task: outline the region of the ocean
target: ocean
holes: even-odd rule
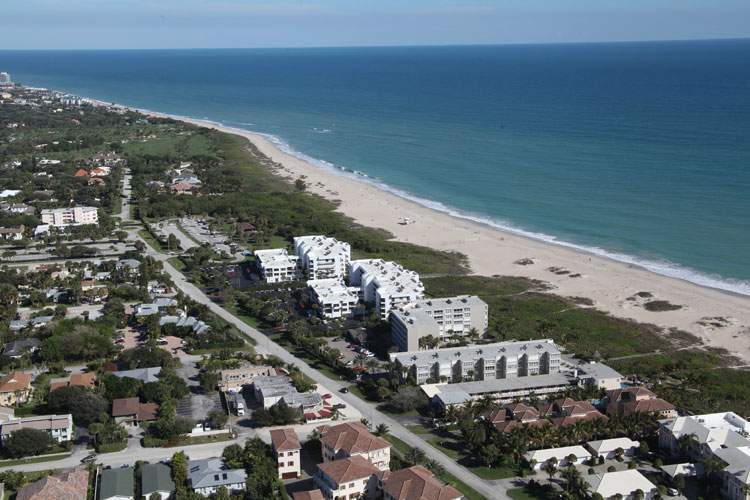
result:
[[[579,248],[707,286],[750,294],[750,40],[723,41],[501,46],[113,51],[0,51],[0,71],[9,71],[15,81],[161,112],[210,120],[272,136],[280,146],[325,167],[356,176],[435,208],[541,239]]]

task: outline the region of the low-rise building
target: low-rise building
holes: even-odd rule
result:
[[[287,428],[283,429],[275,429],[270,431],[271,441],[273,453],[277,461],[277,466],[278,474],[280,479],[286,479],[297,478],[300,473],[300,459],[301,445],[298,437],[293,428]]]
[[[387,471],[379,474],[379,488],[383,493],[384,500],[410,500],[414,499],[425,500],[458,500],[464,498],[461,492],[440,480],[431,472],[423,466],[418,465],[395,471]]]
[[[638,413],[655,414],[662,418],[673,418],[678,416],[674,405],[658,397],[651,391],[644,387],[643,386],[612,390],[607,392],[607,414],[611,416],[628,416]]]
[[[623,377],[620,373],[605,364],[592,361],[588,363],[578,364],[576,367],[577,374],[576,375],[578,380],[581,385],[598,389],[602,389],[606,391],[615,390],[622,387]]]
[[[359,299],[356,287],[347,287],[342,279],[320,279],[307,281],[307,285],[311,290],[313,299],[318,307],[318,312],[321,317],[328,319],[336,319],[350,316],[357,305]]]
[[[474,332],[479,336],[485,335],[488,325],[488,307],[486,303],[476,296],[458,296],[448,298],[422,299],[403,307],[392,310],[389,317],[392,339],[395,345],[402,351],[413,351],[425,348],[420,343],[420,339],[433,339],[443,342],[454,336],[464,337]]]
[[[376,312],[382,321],[387,320],[391,310],[416,302],[424,297],[424,287],[417,272],[406,269],[397,263],[380,259],[364,259],[349,262],[349,285],[360,287],[360,293],[364,301],[375,305]]]
[[[64,227],[72,225],[81,225],[98,224],[98,211],[96,207],[83,206],[75,207],[51,209],[43,209],[41,212],[41,223],[57,227]]]
[[[133,500],[135,496],[134,473],[133,467],[123,467],[119,468],[105,469],[100,472],[99,493],[100,500]]]
[[[253,387],[255,398],[267,409],[283,400],[288,406],[301,409],[302,413],[314,412],[321,408],[323,404],[321,396],[315,391],[310,391],[303,393],[298,392],[291,382],[290,377],[283,375],[276,375],[272,376],[260,376],[255,378],[253,382]]]
[[[169,466],[163,463],[156,463],[154,464],[144,464],[141,469],[141,495],[147,500],[157,497],[161,499],[169,499],[175,490],[175,484],[171,477],[171,470]]]
[[[722,469],[721,474],[722,486],[721,490],[724,497],[733,500],[747,500],[750,489],[750,446],[743,446],[734,448],[720,448],[714,451],[714,455],[727,465]]]
[[[134,426],[140,425],[142,423],[156,420],[159,406],[155,403],[141,403],[138,397],[133,397],[129,398],[120,398],[112,400],[112,416],[117,424],[128,424]]]
[[[276,249],[256,250],[254,254],[256,258],[257,267],[266,283],[277,283],[293,281],[299,278],[299,257],[295,255],[289,255],[285,248]]]
[[[240,392],[244,386],[251,385],[256,377],[263,376],[274,376],[278,374],[275,368],[270,366],[256,365],[244,365],[233,369],[224,369],[219,372],[219,376],[218,389],[223,392]]]
[[[614,499],[632,500],[638,498],[645,500],[651,500],[656,498],[660,498],[657,487],[638,471],[634,469],[630,469],[620,471],[589,475],[584,475],[583,478],[591,487],[591,493],[601,495],[605,500]]]
[[[16,241],[24,239],[25,225],[18,225],[20,226],[6,227],[0,227],[0,240],[11,241]]]
[[[493,425],[500,432],[505,433],[509,432],[518,427],[526,426],[541,427],[552,424],[549,420],[542,418],[537,408],[523,403],[515,403],[492,410],[482,417]]]
[[[360,456],[367,460],[381,471],[389,470],[391,445],[382,438],[375,436],[360,422],[348,422],[331,426],[325,425],[317,428],[321,435],[321,451],[324,462],[337,461],[344,458]]]
[[[0,379],[0,406],[13,406],[19,404],[25,404],[29,399],[33,389],[31,384],[33,375],[22,372],[14,371],[5,376]]]
[[[687,416],[661,420],[659,430],[659,447],[672,455],[677,455],[683,452],[680,445],[680,438],[684,436],[694,436],[694,445],[688,452],[692,458],[701,459],[709,457],[719,448],[737,448],[750,446],[750,440],[747,436],[750,431],[750,424],[747,420],[732,412],[724,412],[720,413]]]
[[[142,368],[111,372],[115,376],[121,378],[131,378],[139,380],[145,383],[156,382],[160,379],[158,377],[161,371],[161,367],[149,367],[147,368]]]
[[[72,374],[68,377],[54,378],[50,380],[49,390],[51,392],[62,387],[77,386],[88,388],[94,388],[96,381],[96,372],[87,372],[85,373],[78,373]]]
[[[339,241],[335,238],[318,235],[295,237],[293,241],[295,253],[299,259],[300,264],[306,273],[307,278],[313,280],[335,278],[345,278],[347,271],[347,267],[351,259],[351,248],[348,243]]]
[[[581,465],[591,458],[591,453],[582,446],[569,446],[565,447],[551,448],[531,451],[527,452],[524,456],[528,463],[533,464],[534,470],[541,470],[542,466],[551,460],[555,462],[558,467],[565,467],[569,465]]]
[[[18,490],[15,496],[16,500],[79,500],[87,497],[89,482],[89,472],[84,469],[75,469],[64,473],[46,476]]]
[[[31,337],[32,338],[23,338],[11,341],[5,344],[2,351],[3,355],[17,360],[27,354],[32,354],[37,352],[41,344],[39,339]]]
[[[4,441],[6,439],[15,432],[22,429],[33,429],[46,431],[56,442],[60,443],[72,440],[74,432],[72,416],[69,414],[64,415],[45,415],[14,418],[0,423],[0,440]]]
[[[315,490],[301,491],[297,491],[293,493],[293,500],[326,500],[322,493],[320,489],[313,489]]]
[[[586,448],[591,451],[593,456],[598,458],[602,458],[606,460],[617,458],[618,454],[624,457],[630,457],[635,456],[640,445],[639,441],[634,441],[626,437],[592,441],[586,443]]]
[[[197,493],[206,496],[214,495],[222,486],[231,492],[244,491],[247,476],[244,469],[227,469],[221,458],[210,458],[198,460],[188,460],[188,483],[191,489]]]
[[[558,427],[562,427],[585,421],[590,421],[599,420],[608,421],[607,417],[601,413],[588,401],[577,401],[570,398],[564,398],[555,400],[544,405],[540,409],[540,414],[551,419],[552,423]]]
[[[330,461],[318,464],[318,469],[313,479],[315,484],[321,491],[324,497],[329,500],[338,499],[374,498],[377,492],[378,480],[377,474],[382,471],[360,456],[353,457]]]

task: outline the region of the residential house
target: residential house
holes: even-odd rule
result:
[[[315,485],[319,488],[326,499],[341,499],[376,498],[378,482],[377,474],[382,471],[360,455],[347,458],[325,462],[318,465],[318,469],[313,478]]]
[[[88,388],[94,388],[96,383],[96,372],[87,372],[85,373],[78,373],[72,374],[68,377],[54,378],[50,380],[49,390],[51,392],[62,387],[77,386]]]
[[[660,498],[657,487],[639,472],[635,468],[621,471],[602,473],[604,474],[584,475],[583,479],[590,485],[592,494],[598,494],[606,500],[614,499],[623,500],[633,500],[637,498],[644,500],[651,500],[656,498]]]
[[[175,484],[171,476],[171,470],[169,466],[163,463],[156,463],[152,464],[146,464],[141,467],[141,494],[145,500],[149,500],[157,495],[163,500],[169,499],[175,490]]]
[[[130,398],[121,398],[112,400],[112,416],[116,423],[124,423],[135,426],[145,422],[156,420],[159,406],[155,403],[141,403],[138,397],[132,397]]]
[[[273,453],[277,461],[278,474],[280,479],[286,479],[297,478],[300,473],[300,459],[301,445],[298,436],[293,428],[285,428],[283,429],[275,429],[270,431],[271,441]]]
[[[20,226],[6,227],[0,227],[0,239],[7,241],[15,241],[22,240],[24,237],[25,225],[18,225]]]
[[[81,178],[85,178],[89,176],[88,171],[82,168],[78,168],[74,174],[74,177]]]
[[[197,493],[207,496],[215,494],[222,485],[231,492],[236,491],[242,491],[245,489],[246,473],[244,469],[226,469],[222,458],[209,458],[208,459],[194,460],[188,461],[188,483],[191,489]]]
[[[99,493],[99,500],[134,500],[135,494],[134,475],[134,471],[133,467],[122,467],[120,468],[105,469],[100,472]]]
[[[655,414],[662,418],[672,418],[677,417],[677,412],[674,405],[658,397],[650,390],[641,386],[614,390],[607,392],[607,407],[606,411],[609,416],[627,416],[639,413]]]
[[[31,383],[33,375],[22,372],[14,371],[5,376],[0,379],[0,406],[13,406],[19,404],[25,404],[29,399],[33,389]]]
[[[320,489],[313,489],[315,490],[301,491],[297,491],[293,493],[293,500],[326,500],[322,493]]]
[[[608,421],[607,417],[599,412],[592,404],[587,401],[577,401],[570,398],[563,398],[544,405],[540,409],[540,414],[550,418],[553,424],[559,427],[568,426],[583,421],[592,421],[597,420]]]
[[[72,440],[74,436],[73,420],[69,413],[64,415],[49,415],[33,416],[16,418],[14,417],[9,420],[0,423],[0,440],[4,441],[15,432],[22,429],[33,429],[46,431],[56,442],[61,443]]]
[[[537,408],[523,403],[516,403],[492,410],[484,415],[484,419],[493,424],[499,432],[506,433],[518,427],[526,426],[539,427],[550,425],[550,421],[541,417]]]
[[[527,462],[534,464],[534,470],[540,470],[544,464],[554,459],[558,467],[565,467],[569,465],[581,465],[591,458],[591,453],[582,446],[569,446],[564,447],[536,450],[527,452],[524,456]]]
[[[440,480],[431,472],[423,466],[418,465],[395,471],[387,471],[379,474],[379,488],[383,493],[384,500],[410,500],[414,499],[425,500],[459,500],[464,498],[461,492]]]
[[[246,364],[234,369],[224,369],[219,372],[219,378],[218,389],[223,392],[240,392],[244,386],[251,385],[256,377],[263,376],[273,376],[279,374],[274,367],[258,365],[252,365]]]
[[[592,441],[585,444],[586,448],[592,452],[593,456],[607,460],[616,458],[621,451],[621,457],[631,457],[637,454],[640,444],[638,441],[634,441],[626,437]]]
[[[154,382],[159,380],[158,376],[161,371],[161,367],[149,367],[147,368],[143,368],[111,372],[115,376],[122,378],[131,378],[139,380],[145,383]]]
[[[350,457],[360,456],[369,461],[381,471],[389,470],[391,446],[386,440],[373,435],[361,422],[348,422],[331,426],[324,425],[317,428],[321,435],[321,449],[324,462],[334,461]]]
[[[46,476],[18,490],[15,496],[16,500],[80,500],[87,497],[89,482],[89,472],[84,469],[75,469],[64,473]]]
[[[33,338],[25,338],[11,341],[5,344],[2,351],[3,355],[17,360],[27,354],[32,354],[38,351],[41,344],[40,340],[32,337]]]

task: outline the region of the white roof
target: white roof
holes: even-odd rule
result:
[[[702,464],[684,463],[679,464],[665,465],[659,468],[669,476],[673,478],[678,475],[682,475],[686,477],[698,476],[703,474],[703,468]]]
[[[626,498],[634,492],[640,490],[647,494],[657,487],[652,483],[638,471],[633,469],[627,469],[627,470],[584,476],[584,479],[592,486],[592,493],[598,493],[606,499],[618,494]]]
[[[622,448],[625,452],[629,449],[640,445],[639,441],[634,441],[626,437],[621,438],[617,438],[595,441],[591,441],[587,443],[590,449],[599,454],[605,454],[614,451],[619,448]]]
[[[276,267],[291,267],[297,265],[298,257],[296,256],[290,256],[285,248],[257,250],[254,253],[259,262],[261,267],[265,269]]]
[[[591,453],[582,446],[569,446],[567,447],[551,448],[531,451],[526,453],[525,456],[529,461],[533,460],[538,463],[542,463],[552,458],[557,458],[558,462],[563,460],[568,456],[572,454],[576,456],[576,458],[587,458],[591,457]]]
[[[342,279],[331,279],[307,280],[307,286],[311,288],[320,301],[325,303],[338,302],[345,302],[358,301],[357,288],[347,287]]]
[[[335,238],[321,235],[308,235],[293,238],[296,253],[300,256],[307,255],[308,259],[330,259],[337,255],[340,255],[348,257],[351,253],[351,248],[349,243],[340,241]]]
[[[713,451],[723,447],[734,448],[744,446],[750,446],[750,441],[746,436],[750,428],[750,422],[732,412],[719,413],[681,417],[662,421],[663,426],[672,433],[675,438],[679,438],[684,435],[694,435],[701,444],[705,444]]]

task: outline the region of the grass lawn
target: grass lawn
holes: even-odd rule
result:
[[[144,229],[138,232],[138,235],[145,240],[147,244],[155,250],[159,252],[163,252],[164,251],[161,245],[152,235],[149,231]]]
[[[4,460],[0,461],[0,467],[4,467],[11,466],[38,463],[63,459],[69,457],[71,454],[71,452],[64,452],[33,457],[23,458],[18,459]]]
[[[421,435],[426,434],[430,434],[430,430],[421,425],[406,425],[405,427],[412,432],[412,433]]]
[[[165,447],[173,447],[195,445],[219,442],[229,441],[234,439],[234,435],[231,433],[226,433],[224,434],[204,436],[188,437],[187,436],[179,438],[176,443],[172,444],[171,443],[164,446]]]
[[[427,442],[445,454],[463,465],[474,474],[483,479],[490,480],[502,479],[515,476],[516,475],[515,468],[506,466],[489,467],[478,465],[472,465],[465,463],[468,458],[463,451],[463,444],[458,438],[452,437],[437,436],[426,430],[432,436],[428,437],[423,436]],[[410,431],[419,433],[414,428],[426,428],[418,426],[410,426]]]
[[[166,260],[178,271],[181,272],[186,268],[186,266],[182,260],[178,257],[171,257]]]

